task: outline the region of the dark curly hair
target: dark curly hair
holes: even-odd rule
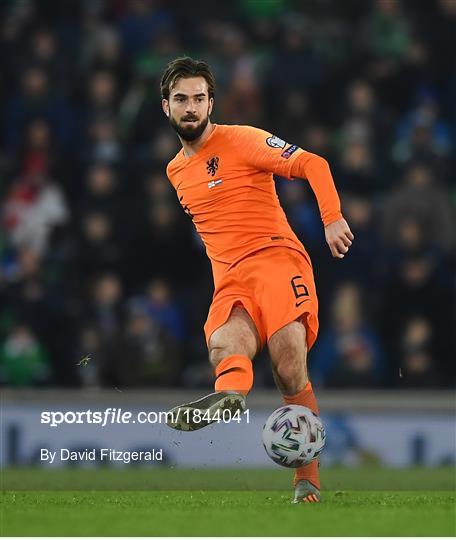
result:
[[[162,76],[160,86],[161,94],[163,99],[169,100],[170,92],[175,85],[178,79],[183,78],[198,77],[202,77],[207,81],[209,98],[214,97],[215,89],[215,78],[209,66],[205,61],[195,60],[189,57],[180,57],[170,62],[167,67]]]

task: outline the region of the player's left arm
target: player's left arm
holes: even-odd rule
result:
[[[229,133],[234,148],[237,156],[256,168],[289,178],[304,178],[308,180],[316,196],[325,230],[326,240],[334,257],[343,258],[351,245],[354,237],[341,212],[340,202],[331,173],[328,162],[323,158],[315,154],[303,150],[296,145],[290,144],[266,131],[249,126],[233,126]]]
[[[347,222],[343,217],[341,212],[340,201],[328,163],[324,158],[316,154],[309,152],[301,152],[294,160],[291,167],[291,176],[294,177],[304,178],[308,180],[316,196],[321,216],[325,229],[325,234],[326,240],[333,256],[337,258],[343,258],[352,244],[354,237]]]

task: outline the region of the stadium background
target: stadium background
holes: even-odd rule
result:
[[[455,445],[454,401],[455,363],[455,141],[456,65],[455,0],[239,0],[228,2],[145,0],[1,0],[0,5],[0,484],[2,490],[0,535],[150,534],[255,535],[311,535],[454,535]],[[267,353],[256,359],[256,384],[249,397],[251,424],[213,425],[192,435],[157,426],[42,425],[41,411],[127,410],[162,411],[200,395],[213,387],[202,330],[212,293],[210,268],[201,245],[165,177],[165,164],[180,146],[160,108],[159,77],[168,60],[185,53],[209,61],[219,82],[213,121],[256,125],[329,159],[347,218],[356,237],[349,256],[338,262],[329,255],[315,200],[305,181],[275,181],[290,222],[312,256],[320,300],[321,335],[310,355],[311,372],[328,435],[321,468],[325,503],[313,509],[290,504],[290,471],[275,466],[264,453],[260,436],[265,417],[281,403],[271,379]],[[166,460],[149,470],[112,466],[95,470],[89,462],[74,470],[40,462],[41,448],[56,450],[108,447],[128,451],[162,447]]]
[[[241,1],[219,4],[140,0],[14,0],[0,2],[0,101],[1,105],[0,182],[0,444],[0,535],[258,535],[321,535],[454,535],[456,435],[454,391],[455,327],[455,252],[454,113],[456,73],[454,67],[456,1]],[[158,80],[165,62],[184,52],[210,61],[218,78],[214,121],[257,125],[330,160],[346,216],[357,239],[344,261],[331,259],[314,198],[305,181],[275,180],[289,220],[312,256],[320,299],[321,334],[309,362],[328,436],[321,469],[325,505],[291,505],[291,471],[277,466],[264,453],[260,435],[265,419],[280,403],[280,394],[274,390],[266,352],[256,360],[256,384],[248,399],[250,423],[214,425],[190,435],[157,424],[63,424],[55,428],[41,422],[41,412],[163,411],[210,391],[212,384],[202,330],[212,292],[210,269],[202,247],[164,175],[166,163],[179,146],[160,108]],[[103,448],[127,451],[162,449],[164,461],[136,464],[59,461],[60,450],[79,451]],[[42,459],[43,448],[57,453],[54,464]]]
[[[288,182],[277,177],[277,190],[290,222],[313,259],[321,307],[321,332],[310,358],[310,368],[316,388],[433,388],[453,386],[455,373],[455,212],[454,153],[456,74],[454,63],[456,2],[449,0],[427,2],[397,1],[237,0],[208,9],[206,2],[136,0],[60,1],[13,0],[1,2],[0,74],[1,126],[0,180],[2,233],[0,248],[0,381],[4,387],[156,387],[207,388],[212,381],[202,330],[212,292],[210,269],[204,250],[165,176],[166,163],[180,147],[161,110],[158,82],[166,62],[185,53],[209,61],[218,83],[213,121],[260,126],[329,160],[342,201],[343,211],[357,239],[344,262],[331,260],[315,200],[305,181]],[[256,363],[256,389],[274,385],[265,353]],[[91,362],[83,369],[78,363],[88,354]]]

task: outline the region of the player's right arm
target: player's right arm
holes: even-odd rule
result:
[[[231,132],[232,141],[239,155],[253,167],[291,179],[296,178],[304,178],[308,180],[315,194],[324,226],[326,240],[333,256],[342,259],[351,245],[354,237],[347,223],[341,214],[340,200],[336,190],[328,162],[321,156],[303,150],[296,145],[288,143],[266,131],[248,126],[236,126]]]

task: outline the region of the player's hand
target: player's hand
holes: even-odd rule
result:
[[[333,257],[342,259],[348,251],[354,239],[354,236],[349,227],[345,219],[341,219],[330,224],[325,227],[325,233],[326,241],[332,253]]]

